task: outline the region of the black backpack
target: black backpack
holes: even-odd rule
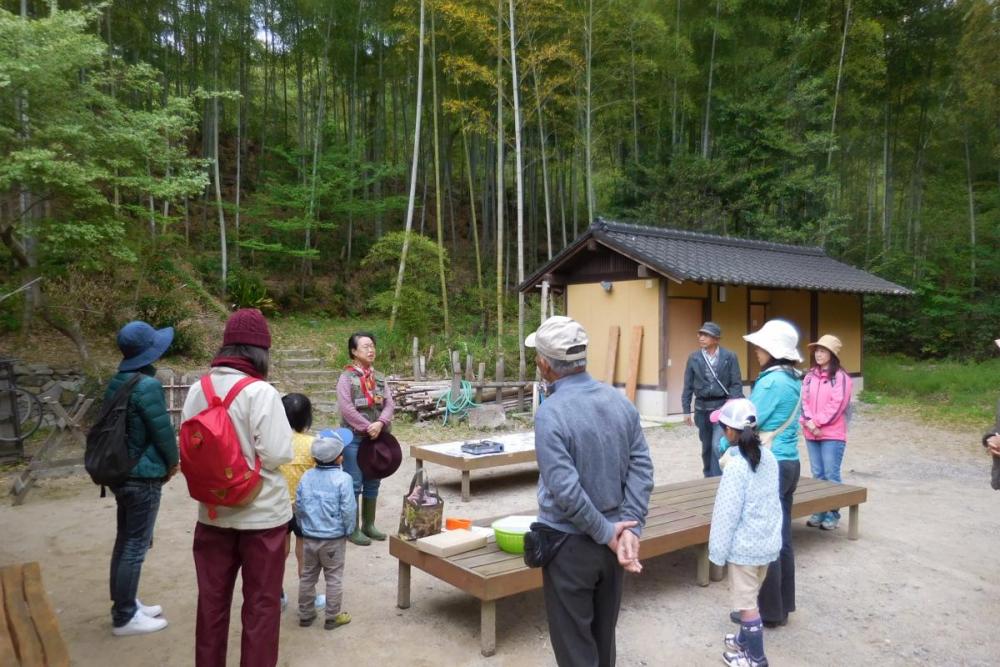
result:
[[[88,432],[84,460],[85,467],[95,484],[101,485],[101,497],[105,496],[105,487],[118,486],[127,480],[131,471],[138,462],[139,458],[130,458],[128,449],[127,412],[130,395],[142,376],[137,372],[121,386],[110,400],[105,401],[97,420]]]

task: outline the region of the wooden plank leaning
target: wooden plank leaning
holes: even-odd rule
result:
[[[40,563],[30,562],[23,565],[24,596],[42,646],[46,667],[67,667],[70,663],[69,652],[62,636],[57,618],[42,583]]]
[[[44,658],[42,647],[23,596],[22,565],[18,564],[4,567],[0,572],[3,583],[4,595],[4,606],[13,646],[15,651],[19,657],[21,665],[42,665]]]

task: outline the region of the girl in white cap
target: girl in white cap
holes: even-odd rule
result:
[[[752,402],[746,399],[733,399],[711,414],[710,420],[723,426],[725,441],[733,445],[724,457],[724,470],[715,499],[709,539],[709,559],[719,565],[728,565],[732,604],[741,625],[740,633],[725,635],[726,652],[722,655],[726,664],[738,667],[765,667],[768,663],[764,652],[763,629],[757,601],[759,591],[767,573],[768,565],[778,557],[782,542],[782,512],[778,494],[779,469],[774,455],[763,447],[756,431],[757,411]]]
[[[812,476],[819,479],[841,484],[841,465],[846,447],[847,419],[852,393],[852,380],[840,365],[841,341],[835,336],[828,334],[823,336],[816,342],[811,344],[813,365],[802,381],[802,412],[799,419],[807,445]],[[840,518],[839,507],[828,511],[813,514],[807,522],[808,526],[829,530],[837,528]]]
[[[758,604],[765,627],[776,627],[787,623],[789,613],[795,610],[795,567],[791,531],[791,507],[800,474],[800,462],[798,452],[799,425],[798,421],[801,384],[801,375],[794,365],[803,360],[798,350],[799,336],[795,327],[787,321],[776,319],[768,321],[756,332],[743,337],[753,345],[761,370],[749,398],[757,409],[758,431],[763,444],[770,447],[778,463],[779,475],[779,497],[782,509],[782,543],[779,558],[771,564],[758,597]]]

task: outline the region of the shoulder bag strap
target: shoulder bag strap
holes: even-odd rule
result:
[[[223,402],[223,406],[228,410],[231,405],[239,393],[248,385],[258,381],[257,378],[247,376],[240,380],[231,388]]]
[[[701,351],[702,360],[708,368],[716,382],[727,396],[729,395],[728,389],[723,385],[716,372],[713,366],[706,357],[704,351]],[[721,353],[721,347],[717,353],[719,355],[718,362],[720,364],[722,360]]]
[[[117,390],[110,400],[104,402],[100,413],[95,422],[99,422],[106,418],[112,408],[123,396],[131,393],[131,392],[141,379],[141,374],[137,371],[121,386]]]

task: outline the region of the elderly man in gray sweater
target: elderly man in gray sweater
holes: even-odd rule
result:
[[[568,535],[555,555],[543,569],[543,587],[551,641],[559,666],[609,666],[615,664],[615,630],[621,600],[624,571],[640,573],[639,541],[653,484],[653,467],[636,408],[617,390],[593,379],[586,371],[587,335],[581,324],[567,317],[551,317],[524,341],[525,345],[536,349],[536,364],[550,391],[540,406],[535,419],[535,441],[540,474],[538,489],[539,522]]]

